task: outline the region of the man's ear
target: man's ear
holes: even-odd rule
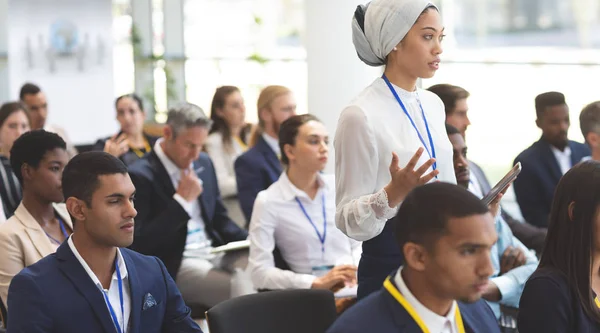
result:
[[[425,266],[427,261],[428,254],[427,250],[423,245],[411,242],[404,243],[403,250],[405,261],[405,265],[406,265],[415,270],[421,272],[425,270]]]
[[[83,221],[87,218],[86,217],[87,206],[83,200],[78,199],[74,197],[70,197],[68,198],[67,198],[65,203],[68,211],[69,213],[75,220],[79,221]]]

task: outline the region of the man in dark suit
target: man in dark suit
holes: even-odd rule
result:
[[[254,202],[259,192],[266,189],[277,180],[282,172],[282,166],[280,160],[280,149],[278,145],[279,126],[290,117],[295,115],[296,109],[296,103],[291,92],[288,88],[280,86],[269,86],[261,91],[257,104],[259,123],[258,128],[251,141],[255,143],[252,148],[237,158],[234,165],[238,190],[238,196],[242,210],[248,225],[251,218]]]
[[[446,116],[446,123],[456,128],[466,140],[466,130],[471,124],[468,115],[468,99],[470,95],[468,91],[461,87],[448,84],[437,84],[427,89],[438,95],[444,104]],[[545,241],[546,232],[545,228],[538,228],[526,222],[522,222],[515,219],[505,210],[501,209],[502,216],[509,226],[514,235],[524,244],[529,248],[535,249],[537,253],[541,253],[542,248]],[[473,185],[479,190],[481,195],[487,194],[491,189],[490,183],[482,169],[474,161],[469,161],[470,177]]]
[[[73,232],[69,239],[61,245],[55,253],[26,268],[14,277],[9,289],[9,332],[103,333],[122,332],[132,333],[163,332],[202,332],[190,316],[190,310],[185,304],[174,282],[159,259],[138,254],[125,248],[133,242],[135,209],[133,203],[136,190],[127,173],[127,167],[117,158],[102,152],[89,152],[74,157],[65,168],[62,177],[62,185],[68,211],[74,222]]]
[[[328,333],[376,332],[380,333],[405,332],[438,332],[445,331],[461,332],[461,325],[467,333],[500,333],[495,316],[481,296],[488,284],[488,279],[493,272],[490,250],[498,238],[494,224],[494,219],[485,205],[475,196],[464,189],[452,184],[437,182],[418,187],[409,194],[401,205],[396,217],[389,221],[395,228],[395,236],[402,253],[404,265],[387,279],[382,289],[370,295],[349,309],[333,324]]]
[[[181,291],[185,301],[211,306],[245,292],[240,290],[237,285],[232,286],[232,281],[245,282],[243,271],[247,264],[248,250],[232,252],[225,255],[211,253],[213,247],[247,239],[247,232],[236,225],[229,217],[220,196],[215,170],[209,156],[201,152],[212,122],[197,105],[184,103],[169,110],[163,138],[158,140],[151,152],[130,166],[129,172],[137,191],[136,207],[138,214],[136,221],[136,235],[132,249],[144,254],[157,256],[162,260]]]
[[[523,217],[530,223],[536,226],[548,228],[548,218],[555,189],[561,177],[574,165],[578,163],[585,157],[590,155],[590,149],[586,145],[569,140],[567,135],[570,124],[569,110],[563,94],[558,92],[548,92],[536,96],[535,103],[537,117],[536,124],[542,131],[541,139],[521,153],[515,159],[514,164],[521,162],[522,170],[514,185],[515,192]]]

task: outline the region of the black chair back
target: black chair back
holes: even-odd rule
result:
[[[280,290],[243,296],[228,300],[213,307],[207,311],[207,320],[210,333],[279,333],[283,332],[290,333],[325,333],[336,318],[336,308],[333,294],[326,290],[298,289],[296,290]]]

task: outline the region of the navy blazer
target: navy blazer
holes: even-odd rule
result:
[[[520,301],[518,319],[518,329],[520,333],[536,333],[540,332],[549,333],[600,333],[600,325],[586,315],[574,290],[568,285],[566,277],[560,272],[551,268],[539,268],[529,279],[524,288]]]
[[[411,333],[422,332],[417,324],[408,313],[386,289],[382,288],[378,291],[373,293],[350,308],[341,315],[328,330],[327,333],[360,333],[364,332],[391,333]],[[485,301],[480,300],[471,304],[457,302],[462,316],[464,326],[467,333],[500,333],[499,327],[495,316]]]
[[[279,178],[283,170],[281,163],[275,153],[261,135],[255,146],[237,158],[234,163],[238,193],[238,199],[248,224],[251,218],[254,202],[259,192],[266,189]]]
[[[559,165],[551,149],[551,145],[541,138],[515,158],[514,164],[521,161],[522,167],[522,171],[514,183],[515,194],[523,216],[526,221],[536,226],[548,228],[548,219],[555,189],[562,175]],[[573,166],[580,162],[583,158],[591,154],[589,147],[583,144],[572,141],[569,141],[568,145],[572,151],[571,160]]]
[[[190,217],[184,209],[173,197],[176,191],[165,168],[153,150],[129,167],[129,172],[136,189],[136,200],[135,207],[138,213],[135,219],[135,238],[131,248],[143,254],[156,256],[162,260],[174,280],[181,264],[187,236],[187,225]],[[219,246],[227,243],[246,239],[248,234],[230,219],[221,198],[214,168],[212,162],[206,153],[201,153],[199,157],[193,164],[194,170],[200,170],[197,175],[203,182],[203,191],[198,200],[200,204],[202,217],[207,235],[211,240],[213,246]]]
[[[9,288],[8,300],[8,332],[19,333],[115,333],[116,329],[101,291],[92,281],[83,267],[72,252],[67,242],[63,242],[57,251],[23,270],[14,277]],[[176,285],[169,275],[161,261],[156,258],[142,255],[126,249],[121,249],[128,273],[131,302],[131,312],[129,322],[129,333],[176,332],[203,332],[190,316],[190,309],[186,306]],[[144,309],[144,301],[148,294],[152,295],[156,302],[154,306]]]

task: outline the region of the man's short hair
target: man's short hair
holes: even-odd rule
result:
[[[590,133],[592,132],[600,134],[600,101],[596,101],[589,104],[582,109],[579,119],[580,123],[580,127],[584,138]]]
[[[65,200],[71,196],[84,201],[87,205],[91,207],[92,196],[99,186],[99,176],[105,175],[122,174],[127,174],[128,170],[124,163],[119,159],[110,154],[104,152],[94,151],[79,154],[72,158],[66,166],[63,172],[62,179],[62,187]]]
[[[444,105],[445,109],[446,116],[451,115],[455,111],[456,105],[458,100],[469,98],[470,94],[467,90],[461,87],[448,84],[439,84],[431,86],[427,89],[437,95],[442,101]]]
[[[401,250],[402,259],[404,262],[403,246],[409,242],[420,244],[430,248],[446,232],[448,220],[452,218],[461,218],[476,215],[482,215],[489,212],[488,207],[478,198],[467,190],[459,186],[442,182],[435,182],[418,187],[411,192],[402,203],[396,216],[390,221],[393,225],[397,242]]]
[[[20,136],[14,143],[10,152],[10,163],[15,175],[19,180],[22,186],[23,184],[23,179],[21,169],[23,164],[27,164],[37,169],[46,153],[58,148],[66,150],[66,142],[58,135],[41,129],[27,132]]]
[[[557,92],[552,91],[540,94],[535,98],[535,103],[536,115],[539,120],[543,115],[543,114],[547,107],[550,107],[558,105],[566,105],[566,102],[564,94]]]
[[[172,127],[174,138],[186,129],[197,126],[204,127],[210,130],[212,124],[212,120],[206,116],[202,108],[194,104],[188,103],[182,103],[169,109],[166,124]]]
[[[23,101],[25,97],[25,95],[34,95],[40,93],[41,91],[40,87],[32,83],[25,83],[21,88],[20,90],[19,97],[21,101]]]

